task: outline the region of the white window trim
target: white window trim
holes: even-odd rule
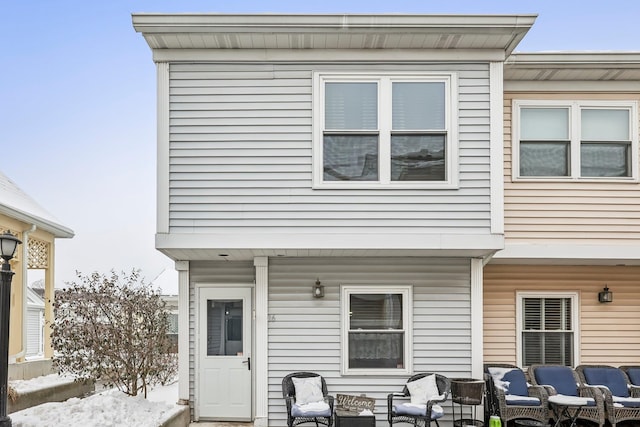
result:
[[[348,284],[350,285],[341,285],[341,371],[342,375],[410,375],[413,371],[413,349],[412,345],[413,341],[412,335],[413,314],[412,285],[396,285],[380,286]],[[348,362],[349,354],[348,343],[349,321],[349,297],[352,293],[363,294],[401,294],[403,298],[403,328],[405,332],[404,337],[404,355],[405,359],[404,368],[390,369],[350,369]]]
[[[559,182],[573,181],[586,182],[639,182],[638,167],[639,142],[638,135],[638,101],[577,100],[572,101],[564,100],[513,100],[512,105],[512,168],[511,173],[513,182],[522,181],[530,182],[534,181]],[[570,111],[569,123],[570,141],[570,175],[565,177],[521,177],[519,164],[520,124],[520,107],[567,107]],[[630,161],[631,177],[580,177],[580,134],[579,130],[580,120],[580,111],[582,107],[591,108],[618,108],[629,109],[630,115],[631,156]]]
[[[313,77],[313,153],[312,157],[313,169],[313,189],[453,189],[458,188],[459,155],[458,148],[458,78],[456,73],[405,73],[383,72],[372,73],[314,72]],[[324,81],[349,81],[386,79],[444,82],[446,95],[445,104],[445,128],[447,135],[445,150],[447,154],[446,161],[446,175],[444,181],[398,182],[382,181],[383,169],[391,167],[385,162],[380,162],[380,176],[381,180],[373,182],[353,181],[336,181],[324,182],[323,177],[323,145],[324,113]],[[390,102],[383,102],[379,96],[378,101],[378,130],[381,134],[380,143],[380,158],[389,157],[389,142],[383,142],[382,133],[389,130],[381,129],[383,117],[391,118],[391,109]]]
[[[518,366],[524,366],[523,361],[522,343],[523,323],[523,298],[571,298],[572,320],[572,329],[574,334],[573,351],[573,357],[572,366],[577,366],[580,356],[579,351],[580,347],[579,343],[580,339],[579,322],[579,296],[577,292],[525,292],[516,292],[516,358]]]

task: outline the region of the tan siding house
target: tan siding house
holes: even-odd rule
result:
[[[9,339],[10,379],[23,379],[50,373],[53,353],[50,336],[50,326],[53,319],[55,243],[56,238],[71,238],[75,234],[72,230],[63,225],[50,213],[41,206],[8,177],[0,171],[0,233],[10,232],[23,242],[18,246],[15,256],[11,261],[11,268],[14,273],[11,289],[10,326]],[[43,340],[42,349],[37,360],[26,361],[27,356],[31,356],[28,347],[29,331],[28,298],[28,282],[30,270],[40,270],[44,284],[44,330],[39,338]],[[36,322],[35,329],[40,329],[40,319],[36,318]]]
[[[635,364],[640,346],[640,266],[640,189],[638,171],[638,105],[640,101],[640,55],[617,53],[514,54],[505,66],[504,121],[504,209],[505,249],[497,253],[484,270],[484,362],[503,362],[526,366],[531,363],[602,364]],[[619,129],[626,137],[611,137],[608,146],[605,131],[590,140],[592,114],[606,115],[613,111],[625,119]],[[555,151],[555,155],[536,159],[529,150],[545,143],[548,150],[564,145],[569,148]],[[605,286],[613,293],[613,302],[599,303],[598,296]],[[599,176],[588,168],[589,162],[600,162],[601,168],[611,168]],[[609,116],[597,124],[598,129],[613,129],[615,120]],[[614,159],[604,152],[614,147],[623,154]],[[561,126],[550,115],[563,111]],[[560,350],[551,341],[563,336]],[[617,161],[620,167],[614,174],[611,170]],[[542,171],[537,177],[531,165]],[[550,174],[548,164],[558,168]]]

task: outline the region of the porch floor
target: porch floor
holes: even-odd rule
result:
[[[253,422],[193,422],[189,424],[189,427],[253,427]]]

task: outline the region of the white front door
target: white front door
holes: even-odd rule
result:
[[[251,373],[251,288],[215,288],[203,287],[199,289],[198,302],[198,366],[196,377],[198,393],[196,400],[199,418],[222,420],[237,420],[250,421],[252,404]]]

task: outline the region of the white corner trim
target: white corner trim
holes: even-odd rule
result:
[[[490,70],[490,166],[491,196],[490,201],[491,223],[491,234],[504,234],[504,172],[503,153],[504,149],[503,132],[503,62],[490,62]]]
[[[255,370],[255,426],[264,426],[268,425],[268,257],[254,257],[255,275],[255,345],[253,353],[253,357]]]
[[[160,61],[157,65],[157,172],[157,222],[156,229],[158,233],[169,233],[169,77],[169,63]]]
[[[471,265],[470,289],[471,311],[471,373],[473,378],[483,378],[483,284],[483,259],[479,258],[471,258]]]
[[[179,380],[178,387],[178,402],[185,404],[189,402],[189,261],[177,261],[175,267],[178,272],[178,333],[178,376]]]

